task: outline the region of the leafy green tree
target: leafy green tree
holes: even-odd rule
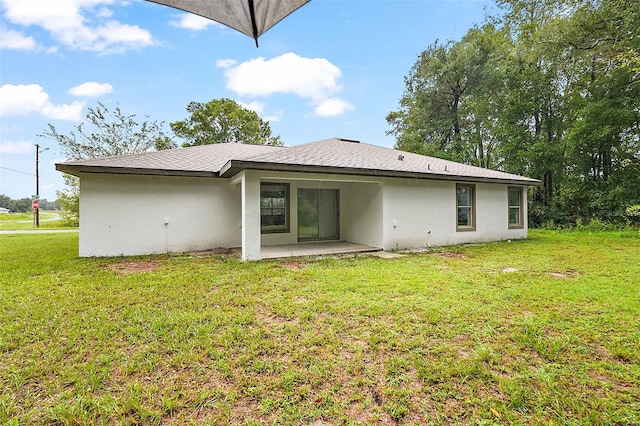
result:
[[[502,58],[507,55],[510,42],[507,31],[496,29],[493,24],[487,24],[483,27],[470,30],[460,42],[434,43],[423,52],[405,80],[406,90],[400,102],[400,109],[389,114],[386,119],[392,126],[390,133],[397,137],[396,148],[473,164],[483,167],[495,167],[500,159],[497,150],[499,142],[493,130],[498,122],[497,115],[501,110],[500,95],[504,90],[506,70]]]
[[[268,122],[261,119],[256,112],[244,108],[231,99],[215,99],[207,103],[193,102],[189,103],[186,109],[190,115],[186,120],[169,123],[176,136],[184,139],[183,147],[222,143],[241,143],[250,144],[283,145],[279,136],[273,136]]]
[[[39,208],[42,210],[60,210],[61,208],[60,204],[58,200],[50,201],[45,198],[46,199],[41,199],[39,203]]]
[[[585,222],[593,218],[608,222],[625,222],[625,207],[640,203],[640,30],[640,10],[634,2],[626,0],[497,0],[503,12],[479,28],[473,28],[458,42],[436,43],[425,50],[405,79],[406,89],[398,111],[391,112],[387,118],[399,148],[534,177],[541,180],[541,185],[532,192],[529,217],[533,224]]]
[[[22,212],[31,211],[31,201],[29,198],[25,198],[17,200],[14,200],[9,197],[5,195],[0,194],[0,206],[8,209],[12,212]],[[51,202],[45,199],[40,199],[40,210],[58,210],[60,207],[58,202],[56,201]]]
[[[58,143],[63,154],[68,160],[77,160],[103,157],[108,156],[133,154],[156,150],[174,148],[178,146],[163,133],[163,122],[149,121],[138,122],[135,115],[127,115],[117,106],[112,112],[102,103],[98,102],[96,108],[88,108],[85,121],[77,125],[67,134],[60,134],[52,124],[48,124],[48,129],[38,136],[53,139]],[[78,179],[72,176],[65,175],[65,181],[66,189],[57,192],[63,211],[63,216],[67,223],[77,225],[79,221],[79,194]]]
[[[580,4],[558,41],[577,58],[576,66],[579,77],[574,99],[576,118],[567,136],[571,156],[575,159],[572,181],[574,190],[564,201],[578,211],[585,218],[597,217],[607,221],[622,222],[625,217],[625,208],[640,201],[640,30],[640,9],[632,2],[615,0],[604,2]]]
[[[66,187],[64,190],[60,190],[56,192],[60,206],[62,211],[61,215],[63,224],[67,226],[79,226],[80,200],[80,195],[79,178],[69,174],[64,174],[63,177]]]
[[[3,194],[0,194],[0,207],[6,208],[13,212],[17,211],[15,205],[14,200],[13,200],[9,197]]]
[[[103,103],[98,102],[96,108],[88,108],[85,121],[77,125],[67,134],[60,134],[52,124],[48,124],[48,129],[38,136],[51,138],[57,141],[67,160],[76,160],[102,157],[106,156],[134,154],[161,149],[167,149],[177,147],[164,133],[162,127],[164,122],[149,121],[138,122],[135,115],[127,115],[117,106],[112,113]]]
[[[635,205],[627,207],[625,212],[629,222],[635,226],[640,226],[640,205]]]
[[[14,208],[13,212],[30,212],[32,207],[32,202],[30,198],[20,198],[22,199],[18,199],[14,200]]]
[[[572,64],[573,59],[567,56],[565,50],[552,42],[553,34],[559,33],[564,24],[565,4],[561,1],[507,0],[499,3],[506,9],[504,23],[510,30],[514,45],[509,73],[513,83],[506,95],[505,127],[513,132],[514,137],[504,134],[505,145],[504,154],[507,171],[528,174],[541,180],[541,186],[534,189],[529,218],[535,226],[552,221],[568,220],[567,213],[558,203],[567,168],[567,141],[565,136],[572,119],[571,88],[575,80]],[[511,162],[517,158],[517,164]]]

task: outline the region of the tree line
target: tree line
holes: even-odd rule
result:
[[[397,148],[537,178],[542,184],[531,192],[530,209],[530,225],[566,225],[594,219],[615,223],[625,222],[629,208],[640,203],[640,8],[635,0],[498,0],[500,15],[486,18],[482,25],[470,29],[460,41],[434,42],[423,51],[405,78],[406,87],[398,108],[387,116]]]
[[[529,218],[531,226],[564,226],[595,219],[611,223],[622,223],[638,215],[640,203],[640,10],[636,0],[496,0],[501,11],[470,30],[458,41],[434,42],[423,51],[405,78],[405,90],[397,110],[389,113],[387,119],[399,149],[537,178],[542,184],[530,191]],[[99,102],[97,107],[88,109],[86,120],[68,134],[59,134],[51,123],[41,136],[56,140],[68,160],[127,154],[179,147],[163,130],[163,122],[144,120],[124,114],[118,106],[112,112]],[[182,147],[224,142],[281,145],[280,136],[273,136],[268,122],[230,99],[217,99],[206,103],[192,102],[187,106],[188,118],[168,124],[175,135],[183,140]],[[79,206],[77,178],[65,174],[67,189],[57,193],[67,220],[77,222]]]
[[[15,213],[32,212],[32,200],[29,198],[13,199],[5,195],[0,194],[0,207],[6,208]],[[40,199],[39,202],[39,208],[42,210],[60,210],[61,207],[57,200],[55,201],[49,201],[46,199]]]

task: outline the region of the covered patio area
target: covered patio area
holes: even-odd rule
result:
[[[381,248],[341,241],[333,241],[329,242],[308,242],[293,244],[266,246],[261,247],[261,259],[294,257],[303,256],[312,256],[329,255],[351,253],[357,253],[374,252],[382,250]]]
[[[243,260],[258,260],[268,258],[277,258],[377,251],[383,248],[382,239],[382,185],[378,180],[358,177],[310,173],[306,174],[276,171],[243,170],[232,179],[231,184],[239,186],[241,213],[241,244]]]

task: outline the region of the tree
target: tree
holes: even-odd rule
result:
[[[218,100],[213,100],[207,103],[193,102],[189,103],[186,109],[190,116],[186,120],[169,123],[176,136],[185,139],[183,147],[222,143],[236,143],[274,145],[283,145],[279,136],[272,136],[269,122],[262,120],[256,112],[244,108],[234,101],[230,99],[223,98]]]
[[[534,226],[546,223],[562,224],[594,218],[612,222],[624,222],[626,207],[640,203],[640,32],[640,11],[635,2],[627,0],[497,0],[503,12],[481,27],[472,29],[459,41],[433,45],[424,51],[405,79],[406,89],[398,110],[386,116],[399,148],[534,177],[541,180],[541,186],[532,191],[530,218]]]
[[[499,0],[498,4],[504,9],[504,24],[510,28],[515,43],[513,54],[521,63],[519,74],[515,72],[510,80],[515,83],[504,97],[506,107],[503,116],[514,137],[505,136],[504,140],[511,148],[503,153],[511,171],[526,170],[529,174],[542,180],[542,186],[535,189],[530,217],[538,224],[546,222],[571,222],[579,218],[587,222],[590,218],[622,223],[624,216],[624,207],[640,199],[640,175],[638,171],[640,115],[638,78],[640,69],[640,36],[640,11],[635,3],[627,0],[594,1],[590,0]],[[529,132],[524,128],[523,123],[529,123]]]
[[[0,194],[0,206],[8,209],[12,212],[28,212],[32,210],[32,200],[29,198],[24,198],[16,200],[12,199],[6,195]],[[40,199],[40,210],[58,210],[61,208],[57,200],[52,202],[45,199]]]
[[[15,212],[16,211],[15,202],[9,197],[3,194],[0,194],[0,207],[6,208],[13,212]]]
[[[61,214],[63,223],[68,226],[79,226],[79,207],[80,197],[79,178],[69,174],[64,174],[63,177],[66,189],[56,191],[57,198],[62,210]]]
[[[579,75],[574,100],[576,118],[567,136],[570,155],[576,159],[572,179],[572,191],[567,193],[564,201],[586,218],[595,217],[610,221],[622,221],[625,217],[625,208],[640,201],[640,32],[640,10],[635,3],[623,0],[611,0],[603,2],[581,4],[574,13],[558,42],[578,58],[577,64]]]
[[[505,79],[502,58],[507,55],[509,42],[507,31],[497,29],[491,23],[481,28],[475,28],[469,31],[460,42],[434,43],[423,52],[405,80],[406,89],[400,103],[400,110],[389,114],[386,119],[393,127],[389,133],[397,136],[396,148],[473,164],[483,167],[494,167],[500,159],[496,154],[497,140],[492,130],[497,122],[497,114],[501,111],[499,93],[503,92]]]
[[[13,212],[18,212],[22,213],[23,212],[31,212],[32,210],[32,202],[30,198],[22,198],[20,199],[12,200],[12,207],[11,207],[4,205],[4,207],[8,208]]]
[[[108,156],[133,154],[177,147],[175,143],[165,135],[162,129],[163,122],[151,121],[138,122],[134,115],[125,115],[118,105],[112,112],[102,103],[98,102],[96,108],[87,108],[86,121],[77,125],[67,134],[60,134],[52,124],[48,124],[48,129],[38,136],[53,139],[58,143],[64,156],[68,160],[77,160],[103,157]],[[56,192],[63,209],[63,218],[70,224],[77,225],[79,220],[79,196],[78,179],[73,176],[65,175],[65,181],[66,189]]]
[[[67,160],[75,160],[97,158],[106,156],[135,154],[154,150],[167,149],[177,147],[162,131],[163,122],[149,121],[138,122],[134,115],[125,115],[118,105],[112,113],[103,103],[98,102],[96,108],[87,108],[86,121],[75,126],[68,135],[60,134],[52,124],[48,124],[48,129],[39,136],[52,138],[58,142]]]

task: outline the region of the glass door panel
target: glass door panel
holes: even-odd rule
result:
[[[339,239],[339,194],[338,190],[332,189],[298,189],[298,241],[328,240],[334,240]]]
[[[338,202],[338,190],[322,189],[319,193],[319,205],[320,209],[319,214],[319,239],[324,239],[337,240],[339,237]]]
[[[314,189],[298,189],[298,238],[300,241],[307,240],[315,240],[319,238],[319,228],[318,215],[319,211],[318,204],[318,191]]]

